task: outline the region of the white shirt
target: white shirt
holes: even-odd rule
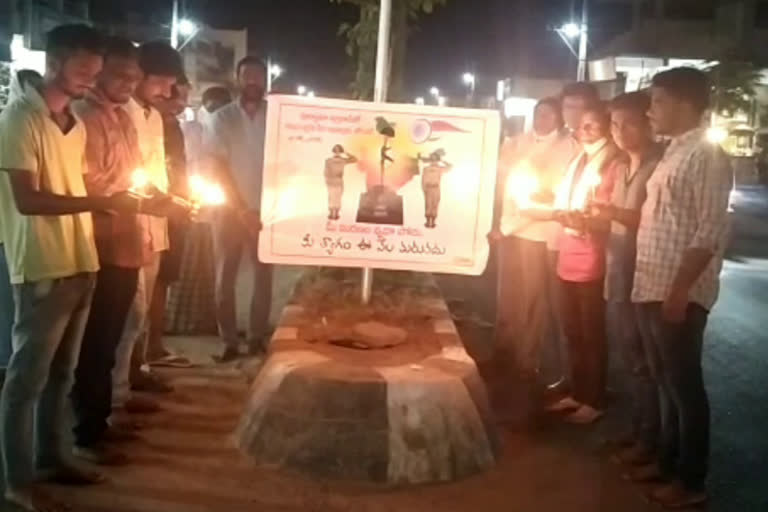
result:
[[[714,255],[704,271],[695,282],[688,298],[708,310],[715,304],[719,291],[719,277],[730,226],[728,203],[733,181],[733,173],[728,158],[720,147],[707,141],[704,129],[696,129],[674,138],[647,184],[647,201],[643,204],[637,242],[637,257],[632,298],[633,303],[666,301],[687,250],[695,248],[711,251]]]
[[[126,110],[130,116],[137,130],[139,146],[142,158],[144,169],[153,185],[163,192],[168,192],[168,179],[165,156],[163,122],[159,111],[152,107],[145,109],[133,98],[126,104]],[[143,221],[147,225],[150,238],[149,244],[153,253],[168,250],[169,246],[167,227],[167,219],[163,217],[151,216],[143,216]]]
[[[560,227],[556,222],[535,221],[519,215],[519,209],[514,199],[515,179],[516,173],[535,172],[541,188],[555,193],[559,184],[567,172],[568,166],[581,149],[579,145],[571,135],[563,130],[544,136],[539,136],[532,132],[505,141],[501,151],[500,165],[506,178],[500,223],[500,229],[505,236],[513,235],[528,240],[546,242],[550,249],[555,249]]]

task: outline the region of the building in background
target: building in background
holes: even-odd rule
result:
[[[0,109],[6,104],[10,79],[14,70],[23,69],[33,69],[41,73],[45,72],[45,55],[43,50],[45,45],[45,34],[56,26],[65,23],[90,23],[88,0],[1,0],[0,5]]]

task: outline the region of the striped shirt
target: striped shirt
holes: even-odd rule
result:
[[[665,301],[670,292],[686,251],[690,249],[706,249],[715,255],[689,291],[689,300],[709,310],[715,304],[719,291],[719,277],[729,229],[728,202],[733,182],[733,173],[727,157],[721,148],[707,141],[704,129],[695,129],[673,139],[647,185],[647,201],[643,204],[637,242],[637,257],[632,300],[637,303]]]

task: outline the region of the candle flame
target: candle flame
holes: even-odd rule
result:
[[[524,162],[511,172],[508,178],[506,186],[506,193],[507,197],[512,199],[520,209],[528,208],[533,205],[532,196],[539,191],[540,185],[539,180],[531,166]]]
[[[209,206],[218,206],[226,203],[226,195],[222,187],[217,183],[211,183],[201,176],[197,175],[191,175],[188,182],[191,200],[194,204]]]
[[[150,180],[147,172],[142,168],[138,168],[132,173],[131,180],[131,186],[130,190],[133,192],[143,192],[150,183]]]

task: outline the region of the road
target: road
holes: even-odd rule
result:
[[[768,359],[768,189],[758,186],[738,188],[733,197],[733,234],[721,278],[721,292],[719,300],[711,315],[706,335],[703,365],[712,408],[712,447],[710,481],[711,502],[708,510],[719,512],[767,511],[768,507],[768,373],[765,366]],[[486,274],[478,279],[452,276],[439,278],[447,296],[458,303],[462,316],[473,314],[489,322],[493,317],[496,255],[492,255]],[[626,404],[619,398],[609,412],[606,424],[611,425],[624,414]],[[621,367],[614,368],[614,380],[621,381]],[[548,434],[557,437],[567,434],[556,431]],[[586,435],[581,441],[590,442]]]

